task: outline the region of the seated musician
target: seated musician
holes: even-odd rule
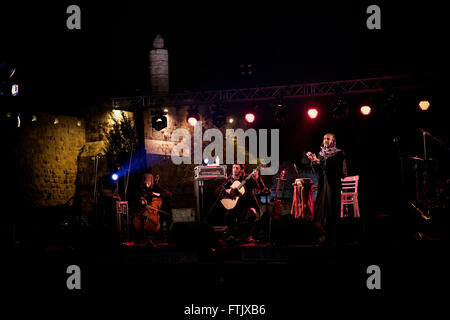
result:
[[[154,176],[150,173],[144,173],[139,194],[140,210],[133,222],[136,230],[142,236],[145,231],[149,231],[152,237],[165,238],[167,237],[167,231],[172,223],[172,216],[170,206],[170,199],[173,195],[171,193],[159,185],[159,175]]]
[[[234,164],[232,168],[232,174],[219,189],[224,190],[221,197],[226,197],[235,198],[236,196],[240,196],[236,206],[230,210],[226,210],[224,218],[225,218],[225,224],[229,226],[234,236],[238,237],[243,240],[254,241],[251,236],[256,218],[260,213],[260,208],[255,195],[255,190],[263,190],[265,187],[264,183],[259,174],[259,170],[253,170],[253,177],[247,180],[243,187],[245,192],[241,197],[240,193],[235,189],[229,187],[236,181],[242,182],[246,177],[244,164]]]

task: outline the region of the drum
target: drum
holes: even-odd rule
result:
[[[293,196],[293,200],[291,210],[291,214],[297,219],[308,219],[312,220],[314,212],[314,204],[313,195],[314,187],[312,179],[308,178],[300,178],[295,180],[293,184],[294,191]]]

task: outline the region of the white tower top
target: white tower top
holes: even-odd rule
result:
[[[156,49],[163,49],[164,47],[164,41],[162,37],[161,38],[160,34],[157,34],[157,35],[154,40],[153,43],[153,47]]]

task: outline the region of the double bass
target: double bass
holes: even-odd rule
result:
[[[162,198],[158,196],[153,192],[144,195],[142,200],[144,204],[144,206],[140,212],[134,217],[133,222],[134,227],[139,231],[144,225],[144,230],[151,231],[156,234],[161,228],[159,212],[166,214],[170,214],[160,209],[162,206]]]

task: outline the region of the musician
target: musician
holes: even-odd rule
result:
[[[336,147],[336,136],[332,133],[328,133],[324,135],[320,153],[318,157],[311,152],[307,152],[307,157],[311,160],[313,170],[318,173],[319,177],[318,186],[318,192],[314,209],[314,220],[324,229],[326,239],[330,244],[334,244],[336,240],[336,223],[340,213],[340,205],[341,179],[347,175],[346,161],[344,151]]]
[[[161,198],[162,204],[158,209],[157,213],[159,217],[160,226],[164,226],[160,230],[156,235],[157,237],[162,238],[167,238],[167,229],[171,226],[173,218],[171,213],[170,202],[171,197],[172,199],[172,194],[168,191],[159,185],[159,175],[154,176],[150,173],[145,173],[143,176],[140,189],[138,193],[139,202],[139,206],[141,211],[145,209],[147,205],[151,205],[152,201],[156,198]],[[137,230],[142,236],[142,230]],[[135,228],[140,223],[136,224],[135,222]],[[142,227],[143,230],[143,224]]]
[[[230,210],[226,210],[224,218],[225,218],[225,222],[236,236],[244,240],[248,240],[250,243],[254,241],[251,236],[252,231],[256,217],[260,214],[260,208],[255,195],[255,190],[262,190],[266,187],[257,169],[252,172],[253,176],[249,179],[248,179],[243,187],[245,192],[239,199],[235,207]],[[244,164],[234,164],[232,168],[232,174],[219,189],[224,190],[228,190],[235,181],[243,182],[246,177]],[[229,192],[223,191],[225,196],[233,198],[240,195],[239,191],[235,189],[231,189]]]

